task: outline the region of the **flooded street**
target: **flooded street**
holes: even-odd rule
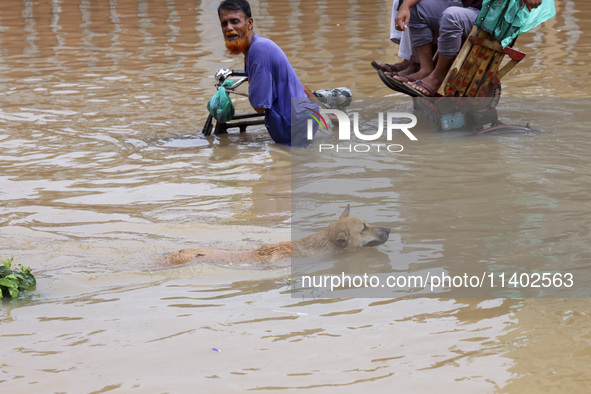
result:
[[[244,59],[226,54],[217,17],[218,0],[1,0],[0,15],[0,259],[31,267],[37,279],[37,289],[18,300],[0,302],[0,391],[21,393],[142,392],[390,393],[461,393],[588,392],[591,385],[591,285],[591,241],[591,143],[589,139],[589,54],[591,50],[591,2],[556,0],[557,17],[519,38],[515,46],[528,56],[504,78],[499,117],[507,123],[532,126],[538,133],[472,136],[465,132],[439,132],[422,122],[415,130],[418,141],[399,140],[405,147],[401,153],[337,158],[273,144],[263,126],[250,127],[247,132],[206,137],[200,134],[208,114],[205,104],[215,92],[213,75],[220,67],[242,69]],[[525,272],[572,272],[577,282],[561,299],[545,293],[522,299],[515,293],[451,293],[419,298],[409,290],[327,298],[304,296],[292,290],[291,268],[211,264],[168,267],[163,264],[165,254],[189,247],[248,249],[292,239],[293,212],[315,232],[336,218],[348,203],[353,216],[393,229],[386,244],[339,259],[328,258],[322,264],[357,273],[412,273],[438,269],[457,274],[516,267]],[[313,89],[348,85],[356,98],[379,98],[393,103],[399,111],[412,111],[411,100],[385,87],[369,64],[373,60],[393,62],[396,48],[388,39],[391,1],[252,1],[255,33],[272,39],[284,50],[302,81]],[[234,96],[237,113],[251,111],[246,97]],[[307,184],[298,183],[297,174],[306,174]],[[358,99],[350,110],[364,106]]]

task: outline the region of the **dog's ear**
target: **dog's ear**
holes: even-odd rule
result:
[[[349,217],[350,209],[350,205],[349,203],[343,212],[340,216],[339,219]]]
[[[348,239],[348,235],[350,235],[346,232],[341,232],[337,235],[336,240],[336,242],[339,246],[344,247],[347,245]]]

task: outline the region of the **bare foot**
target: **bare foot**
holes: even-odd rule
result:
[[[393,65],[396,70],[401,71],[407,68],[408,68],[411,63],[410,60],[408,60],[404,59],[403,61],[396,63]]]
[[[413,82],[425,78],[431,74],[433,70],[432,64],[431,66],[424,66],[420,67],[417,71],[406,73],[398,73],[398,75],[393,77],[395,79],[401,82]]]
[[[399,72],[384,72],[385,75],[388,75],[392,77],[396,75],[404,76],[415,73],[416,72],[420,69],[420,67],[419,63],[412,62],[408,61],[408,65],[406,68],[402,69],[401,68]]]
[[[410,62],[409,60],[402,60],[404,61],[393,64],[384,63],[378,64],[378,67],[381,68],[384,73],[387,73],[391,75],[393,74],[394,75],[399,72],[405,69],[409,66]]]
[[[438,91],[440,87],[443,82],[443,79],[438,78],[435,73],[431,73],[431,74],[421,80],[420,80],[415,83],[409,83],[409,85],[426,96],[433,96]]]

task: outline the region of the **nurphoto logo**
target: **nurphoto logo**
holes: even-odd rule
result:
[[[319,152],[328,151],[340,152],[339,151],[362,153],[371,152],[402,152],[403,146],[400,144],[391,143],[394,135],[394,131],[399,130],[403,132],[411,141],[417,141],[417,138],[409,130],[417,124],[417,119],[415,115],[409,113],[389,112],[386,115],[386,125],[384,128],[384,112],[378,112],[378,130],[372,134],[364,134],[359,129],[359,115],[357,112],[353,113],[353,121],[345,112],[335,109],[320,109],[319,112],[312,109],[308,108],[313,113],[308,115],[313,119],[308,119],[307,124],[307,140],[312,141],[314,136],[313,127],[313,121],[316,121],[320,129],[328,130],[328,124],[324,115],[333,114],[338,120],[338,143],[334,144],[328,143],[320,143],[318,146]],[[373,143],[351,143],[352,137],[351,128],[356,139]],[[405,120],[411,120],[408,122],[402,122]]]

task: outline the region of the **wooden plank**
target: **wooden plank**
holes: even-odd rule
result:
[[[476,70],[474,74],[474,77],[471,82],[470,85],[466,91],[466,95],[471,97],[475,97],[479,86],[481,82],[484,77],[493,57],[497,52],[494,50],[489,48],[483,47],[485,49],[481,53],[480,61]]]
[[[487,94],[490,86],[494,86],[498,83],[498,79],[495,74],[496,74],[501,63],[505,55],[505,52],[497,52],[492,61],[490,67],[487,71],[484,80],[477,89],[475,96],[480,97],[485,97]]]
[[[470,69],[460,87],[459,92],[460,96],[465,96],[471,84],[473,80],[477,75],[477,73],[482,63],[484,58],[490,58],[490,55],[487,54],[488,49],[478,45],[473,46],[478,50],[474,52],[474,59],[469,59],[471,60]]]
[[[519,63],[519,60],[511,60],[500,70],[498,72],[496,75],[496,76],[499,80],[504,77],[507,73]]]
[[[446,89],[448,85],[451,86],[455,77],[458,73],[458,71],[471,50],[472,46],[468,39],[466,40],[455,59],[453,63],[444,80],[445,81],[441,86],[438,93],[445,96]],[[475,36],[478,34],[479,29],[475,26],[473,26],[470,33],[468,37]]]
[[[491,40],[490,38],[480,37],[481,36],[477,37],[469,37],[470,41],[474,44],[479,45],[486,47],[495,51],[503,51],[503,47],[502,46],[499,42],[495,40]],[[490,37],[490,34],[487,34],[488,37]]]
[[[477,71],[483,55],[486,48],[479,45],[474,45],[472,50],[470,54],[465,62],[465,66],[460,77],[460,81],[457,85],[457,89],[460,96],[464,96],[466,91],[474,76]],[[483,38],[489,35],[487,32],[480,30],[478,33],[477,38]]]
[[[447,95],[451,95],[455,96],[457,92],[461,91],[462,87],[467,86],[467,84],[471,78],[471,70],[474,64],[477,60],[481,46],[472,46],[471,50],[461,66],[459,70],[454,79],[446,91]]]
[[[523,60],[523,59],[526,55],[525,53],[509,47],[507,47],[503,49],[504,52],[509,55],[512,60],[514,60],[518,61]]]

